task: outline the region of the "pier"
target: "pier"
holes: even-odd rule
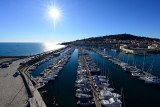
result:
[[[22,78],[26,87],[26,89],[28,93],[29,98],[27,103],[29,104],[27,105],[33,106],[37,106],[46,107],[46,106],[39,92],[38,93],[38,88],[40,88],[44,86],[44,84],[40,85],[38,85],[39,83],[38,79],[34,79],[36,78],[32,77],[29,71],[31,70],[33,71],[36,67],[45,62],[51,58],[58,55],[62,52],[68,49],[70,47],[64,47],[66,48],[62,48],[58,50],[46,52],[39,54],[29,57],[27,58],[30,60],[28,60],[20,65],[18,69],[19,73],[20,72],[22,76]]]
[[[113,88],[109,87],[109,78],[104,75],[101,74],[101,70],[94,61],[94,59],[90,56],[88,52],[85,51],[85,49],[78,49],[80,50],[79,55],[79,68],[77,72],[77,79],[76,83],[78,83],[74,86],[79,87],[83,87],[85,91],[86,90],[91,90],[92,94],[92,96],[91,97],[91,93],[84,93],[87,92],[79,89],[76,90],[77,93],[76,96],[77,97],[81,99],[84,98],[88,98],[88,99],[92,97],[93,95],[93,100],[96,107],[101,107],[103,106],[108,107],[112,107],[116,106],[117,107],[121,107],[122,102],[121,101],[120,99],[121,95],[117,93],[113,92],[115,90]],[[88,102],[89,106],[90,105],[94,103]],[[84,104],[82,103],[81,103],[77,102],[82,105]],[[91,98],[90,100],[92,101]],[[111,101],[112,99],[112,103]]]
[[[86,59],[86,57],[84,57],[86,67],[87,71],[89,74],[89,78],[91,85],[91,87],[93,94],[96,107],[102,107],[98,97],[98,93],[95,89],[94,87],[94,83],[92,79],[91,73],[88,66]]]
[[[43,82],[48,82],[44,79],[48,79],[46,78],[53,80],[54,80],[53,76],[52,75],[52,73],[55,73],[52,71],[57,71],[58,68],[59,70],[59,71],[63,69],[63,67],[59,67],[59,65],[65,64],[67,64],[63,62],[67,62],[69,59],[71,54],[74,50],[74,48],[71,48],[70,50],[66,52],[67,53],[61,56],[50,64],[45,70],[41,72],[41,75],[44,75],[39,77],[34,78],[30,73],[35,71],[33,70],[30,72],[31,69],[36,67],[34,66],[36,65],[40,65],[40,63],[43,64],[41,63],[45,61],[46,63],[46,60],[42,61],[40,61],[34,64],[27,69],[25,73],[27,74],[35,85],[35,86],[37,89],[41,88],[45,86],[45,83]],[[48,76],[51,76],[53,77],[52,78],[48,78]],[[49,58],[53,58],[51,57],[47,58],[47,61]],[[64,50],[62,51],[60,52],[62,52],[66,51]],[[58,73],[59,72],[54,72],[57,73]],[[55,74],[57,75],[59,74]]]
[[[79,90],[77,93],[76,96],[77,98],[77,95],[80,90],[80,96],[80,97],[78,97],[80,100],[76,103],[78,104],[86,106],[86,105],[80,102],[82,98],[83,99],[84,99],[88,97],[88,102],[87,105],[95,105],[97,107],[102,107],[98,97],[98,93],[95,89],[94,84],[90,70],[88,66],[87,60],[86,59],[85,50],[81,48],[79,50],[79,55],[78,53],[79,59],[78,58],[79,62],[79,66],[77,73],[77,79],[76,84],[77,82],[76,86],[80,85],[79,86],[81,87],[77,90]],[[84,92],[83,93],[83,89],[81,92],[80,89],[83,87],[84,91],[85,90],[91,90],[92,94],[88,92],[88,94]],[[78,81],[79,81],[78,79],[84,79],[84,82],[80,83],[82,82],[79,83]],[[93,98],[94,104],[91,99],[89,99],[91,97],[90,94],[94,97]],[[83,86],[84,84],[85,86],[84,88]],[[81,97],[81,95],[82,94],[83,97]],[[79,73],[81,72],[82,70],[82,73]],[[78,73],[79,70],[80,72]]]

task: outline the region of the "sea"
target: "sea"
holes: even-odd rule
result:
[[[114,92],[118,93],[122,95],[121,102],[122,100],[122,106],[125,107],[160,107],[160,102],[159,104],[160,96],[160,86],[158,85],[148,85],[143,82],[136,77],[131,76],[131,74],[125,71],[120,67],[110,62],[108,59],[104,58],[100,55],[90,50],[86,50],[93,58],[98,66],[100,67],[103,74],[109,77],[109,82],[111,85],[110,87],[114,88],[115,90]],[[64,67],[62,71],[60,72],[58,77],[55,81],[50,81],[45,87],[40,90],[41,95],[47,106],[48,107],[54,107],[55,102],[56,103],[58,107],[77,107],[77,100],[75,96],[76,91],[75,82],[77,74],[78,60],[78,49],[74,49],[76,50],[72,53],[71,57],[68,62]],[[104,52],[121,60],[137,67],[156,76],[160,77],[160,54],[155,54],[148,56],[142,56],[127,54],[125,54],[121,52],[114,52],[109,49],[108,50]],[[56,46],[51,45],[47,45],[40,43],[0,43],[0,56],[19,56],[26,55],[35,54],[53,49],[51,46],[54,47],[58,47]],[[32,75],[35,77],[41,76],[39,74],[51,63],[57,58],[54,58],[36,68]],[[104,50],[98,49],[102,52]]]
[[[40,53],[47,51],[58,49],[64,47],[64,45],[59,45],[56,43],[0,43],[0,56],[21,56],[32,55]]]

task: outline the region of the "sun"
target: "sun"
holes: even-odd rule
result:
[[[49,11],[50,17],[54,19],[54,20],[59,18],[60,14],[59,10],[56,8],[51,8]]]
[[[61,11],[57,8],[54,6],[55,7],[50,7],[48,11],[48,14],[50,18],[53,22],[53,25],[55,31],[55,29],[56,23],[59,19],[61,16]]]

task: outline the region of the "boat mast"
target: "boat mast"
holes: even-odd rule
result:
[[[144,51],[144,55],[143,66],[142,71],[144,71],[144,67],[145,57],[145,53]]]

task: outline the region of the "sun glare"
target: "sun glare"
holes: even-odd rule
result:
[[[54,31],[55,29],[55,25],[57,24],[55,24],[57,19],[60,17],[60,13],[59,9],[55,8],[50,8],[49,10],[49,14],[50,18],[52,18],[54,26]]]
[[[62,45],[58,45],[58,43],[45,43],[43,44],[45,48],[45,51],[55,50],[66,46]]]
[[[55,8],[52,8],[52,10],[51,8],[49,13],[51,18],[55,19],[54,20],[59,18],[60,14],[59,10]]]

